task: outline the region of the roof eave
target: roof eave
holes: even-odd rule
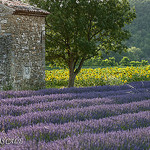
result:
[[[49,14],[51,13],[47,12],[41,12],[31,11],[19,10],[15,10],[13,13],[13,15],[23,15],[34,16],[41,17],[45,17]]]

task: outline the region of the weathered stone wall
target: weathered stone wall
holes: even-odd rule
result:
[[[10,26],[12,24],[9,24],[9,19],[11,16],[13,12],[13,9],[9,8],[8,7],[1,4],[0,5],[0,90],[6,89],[6,87],[8,88],[10,81],[10,74],[11,66],[11,62],[10,57],[11,59],[12,40],[12,37],[10,32],[6,32],[5,27],[6,23],[7,24]]]
[[[45,45],[44,40],[43,33],[45,29],[45,20],[43,17],[27,16],[13,15],[13,16],[10,21],[11,21],[14,26],[13,29],[11,26],[11,32],[13,36],[13,42],[14,40],[13,48],[14,50],[12,56],[11,76],[13,84],[13,87],[18,90],[19,90],[25,89],[44,88],[45,70],[45,50],[44,52]]]
[[[45,86],[45,34],[45,18],[43,17],[32,16],[18,15],[10,15],[0,16],[1,20],[0,27],[0,35],[11,35],[12,39],[12,40],[8,39],[12,44],[12,48],[8,48],[10,52],[10,80],[13,90],[20,90],[37,89],[44,88]]]
[[[11,41],[12,39],[10,35],[0,35],[0,90],[2,90],[9,86],[10,76],[10,53]]]

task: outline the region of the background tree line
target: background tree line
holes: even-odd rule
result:
[[[143,53],[143,56],[140,57],[143,58],[143,57],[149,60],[150,60],[149,56],[150,56],[150,23],[150,0],[129,0],[130,2],[131,7],[134,6],[136,11],[136,17],[131,24],[126,26],[127,29],[131,32],[132,36],[127,42],[127,46],[130,47],[135,47],[140,48]]]
[[[118,65],[123,66],[144,66],[149,64],[148,61],[145,60],[137,61],[130,59],[129,58],[125,56],[126,57],[122,57],[122,59],[118,62],[116,62],[115,57],[111,57],[104,59],[99,58],[101,57],[96,58],[92,58],[86,61],[85,60],[84,66],[98,66],[103,67],[116,66],[120,66]]]

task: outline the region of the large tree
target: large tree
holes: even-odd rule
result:
[[[30,0],[30,4],[35,4],[40,7],[50,12],[50,14],[46,19],[46,36],[47,34],[46,43],[46,60],[53,62],[65,67],[69,68],[69,82],[68,87],[73,87],[76,75],[79,73],[85,60],[89,59],[94,56],[100,55],[102,51],[106,52],[111,51],[118,51],[120,52],[127,47],[122,42],[130,37],[130,33],[124,29],[125,24],[130,24],[135,17],[134,9],[131,9],[128,0]]]

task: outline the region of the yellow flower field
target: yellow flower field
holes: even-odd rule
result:
[[[128,67],[128,66],[124,68],[114,67],[101,68],[91,69],[92,68],[86,69],[81,69],[80,73],[76,76],[75,85],[76,87],[91,86],[110,85],[119,85],[135,81],[143,81],[150,80],[150,65],[142,67]],[[52,87],[67,87],[69,76],[69,72],[68,70],[60,69],[55,69],[50,71],[46,70],[45,72],[46,76],[45,81],[46,79],[46,84],[47,88]]]

